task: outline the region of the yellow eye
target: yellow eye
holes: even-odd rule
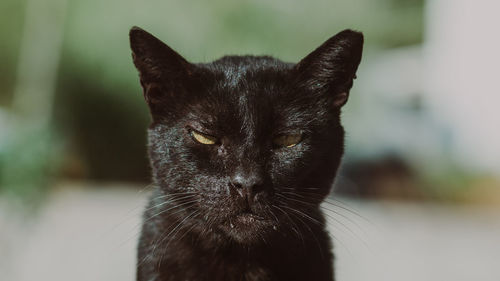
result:
[[[283,135],[276,137],[273,141],[274,145],[281,147],[287,147],[289,148],[294,146],[298,144],[302,139],[302,135],[300,134],[292,134],[290,135]]]
[[[218,141],[217,140],[215,137],[200,133],[195,131],[191,131],[191,134],[194,139],[199,143],[209,145],[214,144]]]

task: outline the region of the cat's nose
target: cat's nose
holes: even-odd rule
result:
[[[264,181],[262,177],[258,174],[254,173],[248,174],[240,173],[236,173],[231,179],[232,186],[237,192],[241,197],[246,198],[249,203],[252,203],[256,196],[264,191]]]

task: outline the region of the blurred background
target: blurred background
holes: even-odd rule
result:
[[[150,189],[145,142],[149,116],[132,62],[128,41],[128,30],[135,24],[154,34],[192,62],[207,62],[228,54],[272,55],[286,61],[296,62],[337,32],[347,28],[363,31],[365,38],[365,51],[350,99],[343,112],[347,151],[332,196],[333,204],[324,208],[332,215],[330,230],[336,246],[338,280],[500,280],[500,112],[500,94],[497,83],[500,43],[498,32],[500,3],[486,0],[364,0],[314,1],[282,0],[152,1],[114,0],[0,0],[0,274],[10,280],[134,280],[135,247],[141,210]]]

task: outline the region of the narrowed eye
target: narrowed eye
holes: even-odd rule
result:
[[[282,135],[275,138],[274,137],[273,143],[275,146],[280,147],[285,147],[290,148],[298,144],[302,139],[302,134],[292,134],[288,135]]]
[[[216,143],[218,138],[208,135],[192,130],[190,131],[191,135],[193,138],[193,139],[202,144],[211,145]]]

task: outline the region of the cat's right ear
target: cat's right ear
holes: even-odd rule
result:
[[[140,81],[143,89],[144,97],[150,108],[153,117],[161,113],[166,110],[166,105],[171,102],[170,98],[174,98],[179,95],[184,81],[188,80],[193,70],[194,66],[187,61],[171,48],[154,36],[138,27],[133,27],[129,33],[133,61],[140,75]]]

